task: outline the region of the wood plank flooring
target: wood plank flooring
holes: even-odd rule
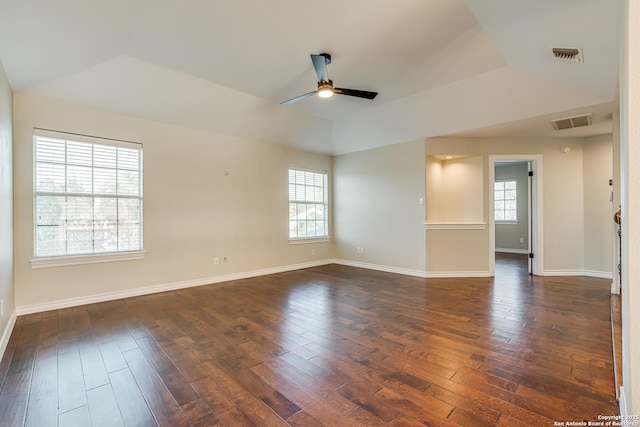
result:
[[[503,260],[494,279],[425,279],[333,265],[41,313],[19,317],[0,367],[0,426],[383,426],[553,426],[555,421],[596,421],[598,415],[616,415],[608,280],[578,277],[529,277],[516,260]]]

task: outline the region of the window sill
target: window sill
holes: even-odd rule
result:
[[[30,261],[32,269],[56,267],[64,266],[110,262],[144,259],[146,251],[128,251],[130,252],[109,253],[84,255],[45,257],[32,258]]]
[[[328,242],[331,240],[327,237],[320,237],[318,238],[309,238],[293,239],[289,239],[289,244],[294,245],[302,244],[321,243]]]
[[[516,221],[506,221],[496,220],[495,223],[497,225],[516,225],[520,222]]]

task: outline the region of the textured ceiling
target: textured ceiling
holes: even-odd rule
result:
[[[13,91],[23,91],[138,117],[288,145],[326,153],[339,154],[426,137],[463,132],[469,135],[490,133],[542,133],[542,117],[576,111],[600,110],[591,133],[602,133],[611,128],[608,113],[615,107],[620,4],[609,0],[397,0],[325,0],[321,7],[297,0],[182,0],[113,0],[100,2],[80,0],[0,0],[0,56]],[[327,71],[337,86],[380,92],[374,101],[338,96],[325,100],[314,97],[286,107],[278,102],[315,89],[316,77],[308,54],[330,52],[334,59]],[[580,64],[556,62],[550,52],[550,46],[581,47],[586,60]]]

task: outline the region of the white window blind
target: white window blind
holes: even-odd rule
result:
[[[328,203],[327,172],[311,171],[296,169],[289,169],[289,239],[328,238]]]
[[[517,221],[517,186],[515,180],[502,180],[494,182],[494,217],[495,221]]]
[[[34,134],[34,235],[35,257],[48,257],[110,253],[142,250],[142,144],[139,144],[35,129]]]

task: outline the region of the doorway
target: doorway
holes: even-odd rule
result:
[[[490,155],[489,160],[488,174],[489,190],[489,268],[491,277],[496,275],[496,251],[513,253],[515,258],[526,258],[528,273],[535,275],[541,275],[543,271],[542,218],[542,155]],[[495,168],[502,168],[507,172],[503,174]],[[525,177],[518,177],[518,171],[522,171]],[[497,235],[503,239],[497,242]],[[518,204],[516,199],[521,200]]]

